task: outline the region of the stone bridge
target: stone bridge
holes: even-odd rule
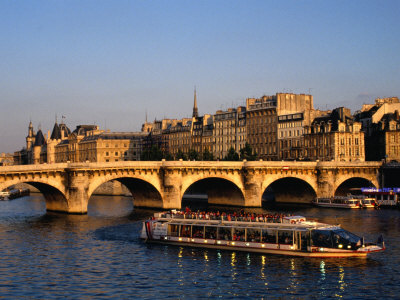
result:
[[[286,162],[254,161],[228,162],[164,161],[152,162],[138,161],[103,163],[70,163],[10,166],[0,167],[0,191],[17,183],[27,183],[37,188],[45,197],[47,210],[52,211],[80,214],[87,213],[88,202],[94,191],[105,182],[116,180],[125,185],[133,195],[134,206],[170,209],[171,208],[181,208],[182,198],[186,192],[200,185],[208,195],[208,202],[213,204],[249,207],[261,207],[263,193],[269,188],[273,190],[277,201],[288,202],[309,202],[314,197],[326,197],[338,194],[339,187],[379,186],[381,162]]]

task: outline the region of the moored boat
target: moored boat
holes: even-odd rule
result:
[[[379,238],[377,243],[365,243],[364,239],[343,229],[338,225],[331,225],[309,220],[301,216],[285,216],[280,223],[270,222],[254,222],[201,219],[187,219],[175,217],[173,213],[156,213],[154,217],[144,222],[140,237],[148,242],[185,246],[264,253],[293,256],[314,257],[365,257],[371,253],[385,250],[383,238]]]
[[[374,199],[377,207],[399,207],[400,201],[399,194],[400,196],[400,188],[381,188],[383,189],[372,188],[368,187],[370,188],[362,188],[361,190],[362,192],[366,197]]]
[[[8,191],[1,191],[0,194],[0,200],[10,200],[14,199],[31,194],[29,189],[12,189]]]
[[[349,196],[338,196],[327,198],[317,198],[311,203],[313,204],[320,207],[339,208],[350,208],[348,209],[357,208],[361,208],[362,206],[362,201],[361,203],[362,198],[357,196],[351,195],[347,195]]]
[[[377,204],[375,198],[369,197],[365,197],[361,199],[361,204],[363,208],[376,208]]]

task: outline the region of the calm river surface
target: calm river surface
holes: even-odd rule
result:
[[[50,299],[55,298],[78,299],[118,299],[139,298],[158,299],[163,298],[182,299],[205,298],[288,298],[301,299],[336,298],[353,299],[400,298],[400,210],[351,210],[320,209],[308,207],[278,207],[267,211],[285,211],[319,219],[331,223],[340,223],[344,228],[375,241],[380,233],[384,234],[387,250],[365,259],[323,259],[295,258],[214,250],[208,250],[144,244],[138,237],[142,220],[151,215],[151,211],[133,209],[131,199],[123,197],[94,197],[90,199],[88,216],[46,213],[44,198],[34,195],[10,201],[0,201],[0,298]],[[254,209],[259,212],[268,210]]]

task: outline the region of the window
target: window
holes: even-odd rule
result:
[[[118,152],[115,152],[115,156],[118,156]]]

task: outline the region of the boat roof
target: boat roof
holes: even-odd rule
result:
[[[314,221],[307,221],[299,222],[294,224],[288,223],[259,222],[230,221],[220,220],[209,220],[189,219],[169,218],[165,218],[161,217],[156,219],[156,221],[166,222],[172,225],[187,225],[200,226],[223,227],[236,227],[252,229],[289,230],[303,231],[307,231],[312,229],[331,230],[340,229],[340,226],[321,223]]]

